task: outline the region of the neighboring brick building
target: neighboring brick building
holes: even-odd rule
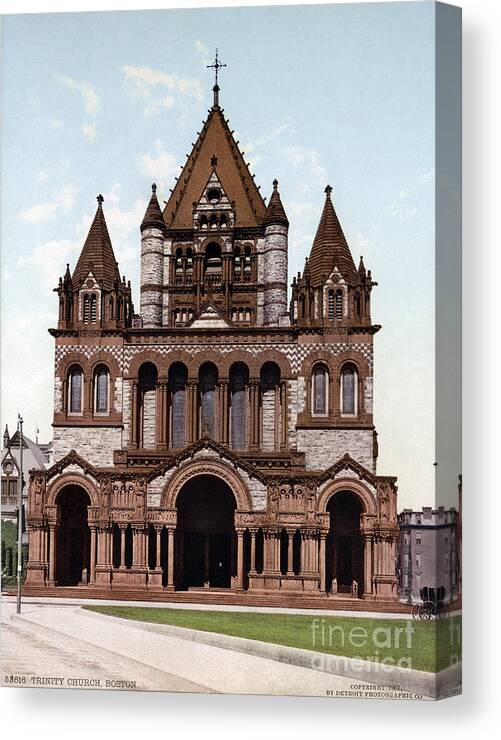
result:
[[[436,510],[429,507],[423,507],[422,511],[403,510],[398,516],[400,531],[397,550],[397,568],[399,596],[402,601],[415,603],[422,601],[422,589],[427,587],[429,598],[433,600],[430,588],[436,596],[440,587],[445,588],[445,599],[449,601],[454,599],[460,591],[460,533],[458,512],[453,508],[446,510],[442,507]]]
[[[54,465],[47,471],[33,473],[30,488],[30,559],[27,584],[33,589],[77,584],[94,592],[121,589],[139,597],[146,590],[165,592],[198,588],[300,597],[304,595],[396,600],[395,549],[397,535],[396,478],[376,475],[377,439],[373,421],[373,335],[381,328],[371,320],[371,293],[375,283],[361,260],[356,268],[327,187],[319,227],[303,273],[294,279],[290,305],[287,288],[288,221],[275,180],[268,205],[264,202],[219,105],[217,84],[212,107],[163,211],[154,185],[141,227],[141,315],[134,314],[130,285],[119,273],[105,219],[102,196],[76,268],[58,281],[59,322],[51,332],[55,339]]]

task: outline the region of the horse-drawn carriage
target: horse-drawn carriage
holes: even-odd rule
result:
[[[441,586],[437,588],[431,587],[424,587],[420,589],[421,602],[413,605],[412,610],[412,615],[413,619],[427,620],[434,619],[443,619],[450,616],[450,608],[448,604],[445,600],[445,587]]]

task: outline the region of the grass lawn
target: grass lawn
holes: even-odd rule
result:
[[[344,617],[318,617],[314,612],[310,615],[250,613],[240,612],[121,606],[87,606],[87,610],[121,618],[172,625],[251,639],[353,658],[381,661],[385,658],[391,658],[394,664],[426,671],[438,671],[451,664],[451,655],[460,655],[461,622],[459,617],[434,622]]]

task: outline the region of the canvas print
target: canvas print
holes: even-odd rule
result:
[[[460,12],[451,6],[420,2],[3,16],[2,21],[2,423],[2,682],[4,686],[234,693],[430,700],[461,693],[460,255]]]

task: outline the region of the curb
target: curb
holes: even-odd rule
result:
[[[79,608],[80,613],[98,620],[113,620],[147,632],[151,632],[224,649],[247,654],[295,666],[356,679],[357,681],[389,689],[393,692],[408,693],[414,695],[405,698],[424,698],[439,699],[451,695],[461,684],[461,662],[436,673],[422,671],[342,656],[318,652],[245,638],[238,637],[174,626],[121,618],[84,610]]]

